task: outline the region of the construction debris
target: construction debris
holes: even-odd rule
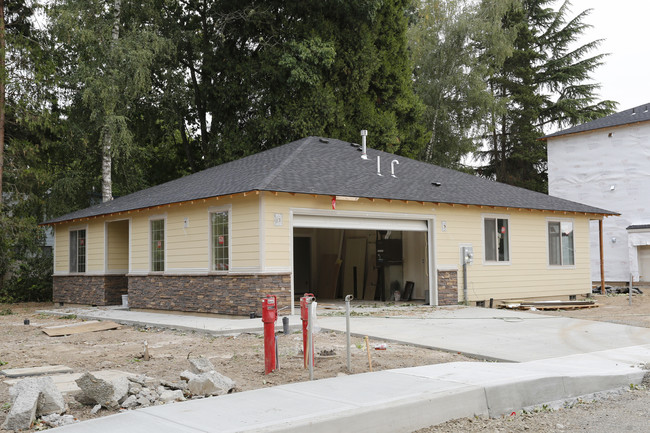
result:
[[[60,373],[72,373],[73,371],[71,368],[63,365],[54,365],[52,366],[46,366],[26,368],[20,368],[0,370],[0,373],[9,378],[14,378],[32,376],[48,375]]]
[[[129,380],[124,377],[119,377],[111,381],[107,381],[96,377],[89,373],[85,373],[80,378],[75,381],[81,390],[81,395],[77,396],[77,400],[85,404],[90,402],[94,405],[99,404],[103,407],[110,409],[115,409],[119,408],[121,403],[127,398],[129,389]]]
[[[188,360],[190,364],[190,370],[185,371],[180,374],[182,382],[157,381],[144,375],[127,377],[118,377],[111,380],[104,380],[89,373],[82,375],[76,382],[81,390],[75,397],[77,401],[85,405],[94,405],[93,411],[97,411],[102,407],[113,410],[119,408],[132,409],[184,400],[188,397],[200,397],[221,395],[231,393],[235,388],[235,382],[216,371],[214,365],[208,360],[204,358],[193,358]]]
[[[41,421],[46,425],[53,428],[56,427],[60,427],[80,422],[72,415],[61,415],[56,413],[54,414],[48,415],[41,417]]]
[[[117,329],[119,328],[119,324],[111,321],[85,321],[87,322],[74,323],[74,324],[54,326],[43,328],[44,333],[51,337],[71,335],[75,334],[108,330]]]
[[[195,396],[216,396],[230,393],[235,389],[236,383],[229,378],[217,372],[213,364],[206,358],[200,357],[198,358],[192,358],[188,359],[190,366],[190,371],[184,371],[181,375],[181,379],[187,381],[188,391]]]
[[[535,311],[536,310],[570,310],[577,309],[594,308],[600,306],[591,300],[585,301],[538,301],[534,302],[514,301],[510,301],[503,301],[497,308],[506,309],[529,310]]]
[[[1,429],[12,430],[18,430],[29,429],[37,416],[53,414],[53,413],[60,414],[67,410],[62,394],[58,391],[51,378],[47,377],[40,377],[36,378],[27,378],[15,384],[10,390],[10,395],[12,402],[11,409]]]
[[[235,387],[235,382],[229,378],[215,371],[210,371],[195,376],[188,381],[188,389],[191,394],[195,396],[216,396],[231,393]]]
[[[626,287],[613,287],[605,284],[605,289],[607,294],[629,294],[629,287],[625,286]],[[592,288],[592,293],[598,294],[602,294],[601,286],[597,286]],[[632,294],[643,294],[643,292],[637,287],[632,287]]]
[[[196,358],[189,358],[188,360],[190,364],[190,372],[197,374],[206,373],[210,371],[214,371],[215,369],[214,365],[207,359],[203,357],[198,357]]]

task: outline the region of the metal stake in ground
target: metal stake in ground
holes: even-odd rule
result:
[[[353,298],[353,295],[346,295],[345,299],[346,305],[346,336],[347,358],[347,368],[348,372],[351,372],[351,359],[350,336],[350,302]]]
[[[632,303],[632,295],[633,279],[633,275],[634,274],[630,273],[629,292],[628,290],[629,296],[629,304],[631,307]]]
[[[307,323],[308,335],[307,343],[308,353],[309,379],[313,380],[314,355],[313,344],[313,298],[309,298],[307,301],[308,311],[308,319]]]

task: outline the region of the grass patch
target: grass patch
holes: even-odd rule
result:
[[[0,310],[0,316],[5,316],[12,315],[14,314],[12,310],[10,308],[7,308]]]
[[[58,319],[67,320],[72,320],[77,319],[77,315],[75,314],[69,314],[67,315],[59,316]]]

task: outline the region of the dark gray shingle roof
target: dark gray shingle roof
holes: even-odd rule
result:
[[[464,204],[605,214],[615,214],[609,211],[554,197],[403,157],[368,148],[368,160],[361,159],[358,148],[340,140],[309,137],[303,139],[131,194],[50,220],[47,224],[156,206],[166,204],[258,190],[325,195]],[[390,177],[391,160],[400,162],[395,166],[396,178]],[[381,158],[382,177],[376,174],[377,155]],[[431,183],[441,183],[437,187]]]
[[[619,126],[647,121],[650,121],[650,102],[642,105],[607,116],[579,125],[541,137],[542,140],[575,133],[584,132],[593,130]]]

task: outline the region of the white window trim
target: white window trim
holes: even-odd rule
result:
[[[546,260],[547,268],[556,270],[559,269],[575,269],[576,267],[575,263],[576,263],[577,252],[576,241],[576,226],[574,218],[569,218],[547,217],[545,221],[546,254]],[[574,255],[573,259],[574,263],[573,265],[551,265],[550,262],[549,237],[549,222],[571,222],[573,226],[573,249]]]
[[[89,270],[88,269],[88,255],[89,235],[88,224],[82,225],[72,226],[68,228],[68,251],[67,258],[68,256],[67,264],[68,274],[73,275],[83,275],[88,274]],[[70,253],[71,249],[70,240],[70,232],[79,230],[85,230],[86,234],[85,240],[86,244],[85,261],[85,272],[79,272],[75,271],[75,272],[70,271]]]
[[[168,234],[167,213],[162,214],[152,215],[148,217],[148,253],[149,261],[148,272],[151,274],[157,274],[155,275],[163,274],[167,268],[168,262],[167,252],[168,244],[168,240],[167,238]],[[163,238],[164,245],[164,264],[163,271],[153,271],[153,253],[152,246],[151,225],[151,221],[164,220],[164,240]]]
[[[208,208],[208,272],[211,274],[228,274],[232,272],[232,205],[228,204],[223,206],[213,206]],[[211,215],[214,213],[222,213],[226,212],[228,216],[228,270],[215,270],[213,264],[212,231],[212,226]]]
[[[482,243],[481,247],[482,249],[482,264],[486,266],[510,266],[512,261],[513,253],[512,244],[510,234],[512,227],[511,223],[512,221],[510,214],[496,214],[482,213],[480,224]],[[507,237],[508,245],[509,259],[506,261],[490,261],[486,260],[485,227],[485,219],[508,219],[508,224]]]

